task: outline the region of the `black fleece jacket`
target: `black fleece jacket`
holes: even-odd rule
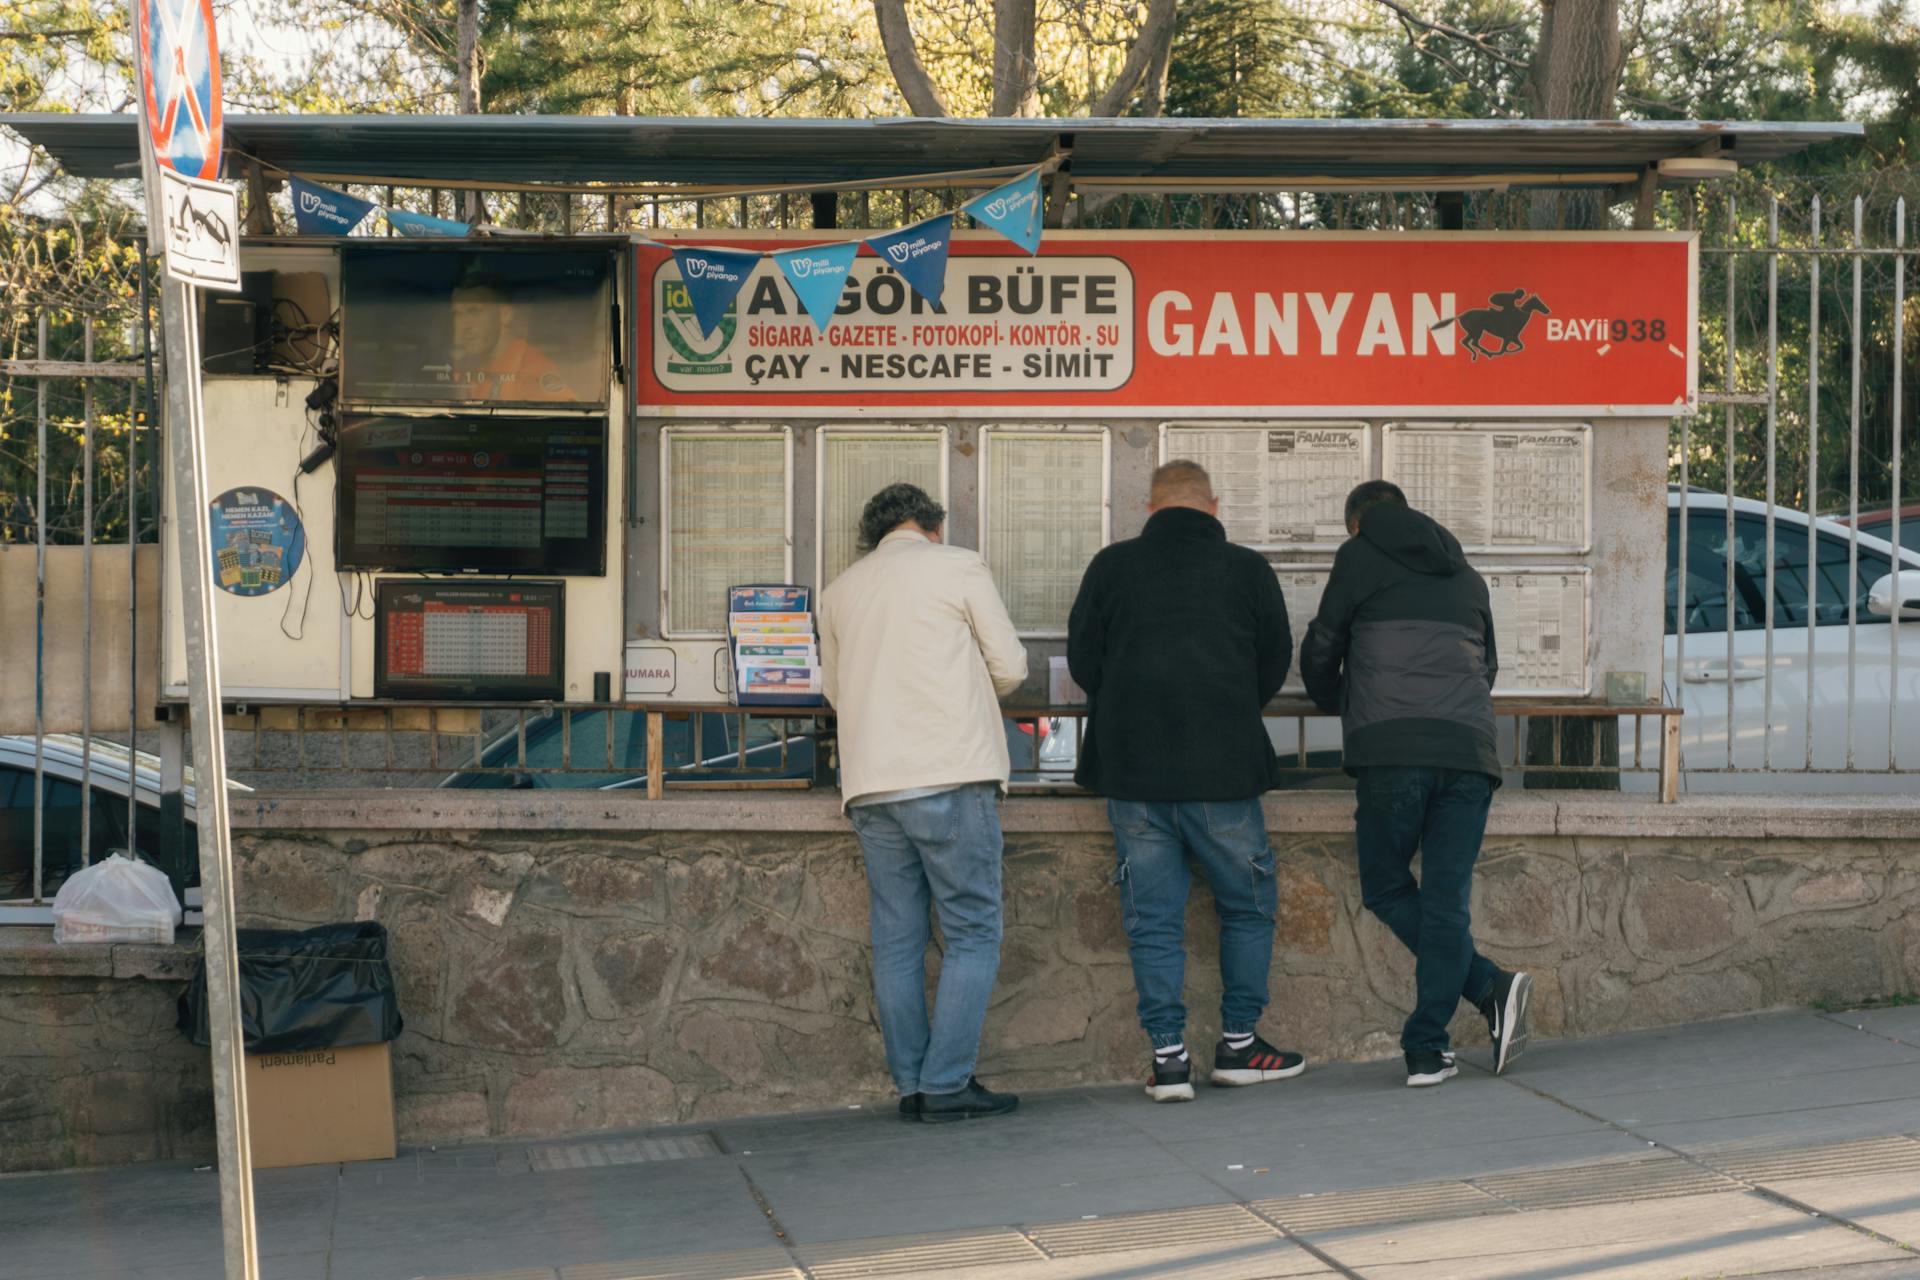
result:
[[[1398,504],[1379,504],[1364,511],[1358,534],[1340,547],[1317,613],[1301,648],[1301,671],[1308,693],[1322,709],[1342,715],[1345,763],[1348,771],[1373,766],[1420,766],[1482,772],[1500,782],[1491,696],[1497,661],[1489,594],[1483,578],[1468,565],[1457,538],[1428,516]]]
[[[1260,795],[1278,782],[1278,764],[1260,713],[1285,680],[1294,649],[1284,601],[1274,570],[1259,553],[1227,542],[1221,522],[1199,510],[1175,507],[1151,515],[1140,536],[1100,550],[1086,571],[1070,616],[1068,657],[1071,674],[1091,698],[1088,732],[1075,776],[1080,786],[1109,798],[1146,801],[1236,800]]]

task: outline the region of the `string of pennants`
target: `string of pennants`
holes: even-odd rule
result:
[[[682,246],[639,237],[640,243],[672,251],[702,335],[711,334],[762,257],[772,259],[821,333],[828,329],[860,248],[868,247],[912,289],[937,307],[941,305],[955,215],[951,211],[902,228],[848,240],[766,252],[714,246]],[[1041,240],[1041,166],[968,201],[959,210],[1011,241],[1029,255],[1037,254]],[[289,181],[299,233],[347,235],[380,206],[294,176]],[[385,208],[386,221],[399,235],[413,237],[463,237],[471,231],[467,223]]]

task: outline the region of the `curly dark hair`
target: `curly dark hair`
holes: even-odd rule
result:
[[[881,490],[870,499],[863,510],[859,524],[859,546],[862,551],[871,551],[885,537],[904,522],[911,521],[922,529],[931,532],[938,529],[945,521],[947,511],[923,490],[909,483],[897,482]]]

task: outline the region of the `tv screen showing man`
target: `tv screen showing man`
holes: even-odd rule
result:
[[[343,260],[343,393],[350,402],[391,404],[600,405],[606,402],[609,376],[608,256],[594,252],[496,250],[440,252],[381,249],[349,252]]]

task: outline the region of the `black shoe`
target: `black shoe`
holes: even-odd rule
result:
[[[1195,1095],[1191,1080],[1191,1059],[1185,1052],[1177,1057],[1163,1060],[1157,1054],[1153,1058],[1150,1081],[1146,1087],[1146,1094],[1157,1103],[1192,1101]]]
[[[903,1095],[899,1102],[899,1113],[905,1120],[917,1120],[921,1114],[924,1095],[917,1092],[909,1095]]]
[[[1491,990],[1479,1007],[1487,1022],[1494,1052],[1494,1074],[1499,1075],[1523,1051],[1529,1038],[1528,1018],[1531,986],[1530,976],[1523,972],[1502,972]]]
[[[1304,1069],[1305,1059],[1301,1054],[1279,1050],[1256,1035],[1246,1047],[1237,1051],[1229,1048],[1224,1038],[1217,1045],[1211,1083],[1216,1086],[1243,1086],[1298,1076]]]
[[[1457,1067],[1453,1053],[1439,1050],[1407,1050],[1404,1055],[1407,1068],[1407,1083],[1409,1087],[1426,1087],[1440,1084],[1457,1073]]]
[[[970,1078],[968,1084],[958,1092],[946,1094],[922,1093],[919,1120],[924,1123],[942,1123],[1007,1114],[1018,1108],[1019,1100],[1016,1095],[994,1092],[981,1085],[977,1078]]]

